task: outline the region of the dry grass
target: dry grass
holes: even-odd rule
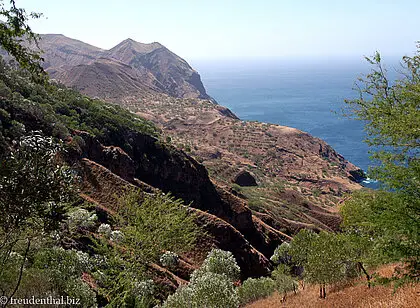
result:
[[[399,289],[394,295],[392,287],[377,286],[369,289],[364,285],[359,285],[350,287],[343,290],[333,293],[327,291],[327,298],[324,300],[318,298],[319,290],[315,285],[307,288],[296,295],[289,295],[286,302],[282,303],[279,295],[275,294],[271,297],[251,304],[245,307],[250,308],[289,307],[292,308],[297,307],[348,308],[353,307],[368,308],[416,308],[420,307],[420,286],[407,286]]]
[[[319,294],[319,290],[317,286],[309,286],[295,295],[294,294],[288,295],[286,302],[282,303],[280,295],[275,294],[269,298],[255,302],[246,306],[248,308],[291,307],[289,308],[301,307],[328,308],[332,307],[337,308],[353,308],[357,307],[364,308],[416,308],[420,307],[420,285],[410,285],[400,288],[393,294],[393,287],[376,286],[369,289],[364,283],[360,282],[351,286],[345,287],[335,292],[327,288],[327,298],[324,300],[318,298]],[[381,274],[392,273],[392,268],[388,266],[381,269]]]

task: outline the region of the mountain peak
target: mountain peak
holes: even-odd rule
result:
[[[144,54],[154,51],[156,49],[161,48],[164,46],[159,43],[155,42],[151,43],[141,43],[134,40],[130,38],[127,38],[109,50],[112,53],[118,52],[118,53],[124,50],[128,50],[128,49],[137,53]]]
[[[128,39],[123,40],[120,44],[126,43],[125,44],[129,43],[133,44],[131,43],[138,43],[138,42],[130,38],[126,38]]]

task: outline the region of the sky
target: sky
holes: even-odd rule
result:
[[[309,58],[314,57],[360,57],[373,54],[377,49],[385,55],[400,56],[413,53],[420,38],[420,0],[414,0],[205,0],[100,0],[17,0],[17,5],[31,11],[44,13],[44,17],[30,22],[32,29],[38,33],[59,33],[104,49],[111,48],[126,38],[131,38],[142,43],[159,42],[187,60],[200,59],[239,59],[246,58],[265,59],[283,57]]]

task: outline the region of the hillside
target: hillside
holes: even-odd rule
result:
[[[388,73],[379,52],[365,58],[371,67],[370,73],[357,79],[358,97],[345,100],[345,115],[362,123],[375,165],[369,168],[369,177],[381,184],[378,189],[363,188],[360,184],[366,175],[324,141],[296,128],[255,121],[243,121],[208,95],[199,74],[184,60],[158,42],[146,44],[127,39],[107,51],[59,34],[36,35],[28,24],[44,15],[17,7],[14,0],[1,5],[0,42],[0,234],[0,307],[20,306],[57,306],[145,308],[340,307],[419,307],[420,257],[420,142],[420,44],[415,55],[402,57],[398,78]],[[131,29],[171,29],[165,34],[182,33],[187,38],[204,38],[205,52],[209,53],[214,32],[219,42],[225,33],[214,31],[212,21],[204,18],[211,10],[177,6],[155,16],[151,7],[143,4],[136,8],[134,2],[128,7],[142,19],[133,18],[114,7],[107,24],[89,18],[84,25],[83,14],[77,14],[77,26],[83,31],[95,25],[110,30],[127,22]],[[287,86],[292,93],[303,83],[332,95],[341,82],[321,82],[310,85],[306,76],[286,74],[298,87]],[[246,45],[230,40],[228,48],[238,47],[235,57],[247,57]],[[210,26],[207,36],[189,36],[187,31],[199,26]],[[341,79],[328,69],[328,80],[323,71],[315,68],[316,76],[320,81]],[[61,22],[75,26],[73,19],[61,18]],[[306,69],[312,69],[309,61],[299,61]],[[265,55],[266,44],[256,44]],[[265,77],[271,78],[271,70],[264,70]],[[222,26],[224,15],[216,14]],[[144,22],[140,28],[130,22]],[[278,54],[274,45],[268,52]],[[235,39],[247,38],[238,32]],[[74,17],[69,6],[65,13]],[[263,14],[265,24],[271,15]],[[98,18],[106,18],[103,9]],[[180,9],[189,16],[183,19]]]
[[[396,290],[391,286],[385,286],[379,285],[372,288],[367,288],[366,284],[358,279],[354,281],[341,286],[339,285],[332,287],[330,293],[326,299],[319,299],[319,289],[315,286],[306,286],[304,290],[301,289],[297,295],[292,293],[287,296],[286,301],[282,302],[282,297],[277,292],[268,298],[260,300],[245,306],[247,308],[261,308],[288,307],[295,308],[314,307],[320,308],[324,307],[345,308],[349,307],[360,308],[368,307],[377,308],[417,308],[420,304],[420,287],[418,284],[414,285],[407,285]],[[391,277],[394,271],[395,265],[387,265],[378,269],[379,275]]]
[[[241,267],[244,277],[265,274],[272,266],[261,251],[270,251],[286,237],[280,232],[272,229],[252,215],[245,202],[226,191],[211,181],[205,167],[183,152],[164,142],[158,129],[152,124],[119,107],[85,97],[71,90],[53,87],[48,91],[30,81],[23,76],[12,74],[1,75],[2,88],[0,95],[0,158],[1,162],[8,155],[13,146],[13,142],[31,131],[40,131],[42,134],[63,140],[66,145],[65,160],[79,176],[80,197],[93,205],[99,217],[112,217],[115,210],[116,196],[120,196],[129,187],[138,188],[146,193],[159,192],[169,193],[191,205],[191,211],[197,214],[197,222],[207,233],[210,238],[205,236],[199,243],[196,250],[185,256],[193,268],[199,265],[208,251],[212,248],[217,247],[232,251]],[[110,223],[111,218],[104,218],[104,222]],[[16,100],[10,99],[14,95]]]
[[[215,103],[210,99],[201,99],[208,97],[197,73],[183,60],[158,43],[144,44],[127,39],[107,52],[62,36],[44,35],[40,45],[47,63],[53,62],[56,69],[52,73],[52,65],[47,68],[51,76],[91,97],[97,97],[120,105],[155,123],[162,131],[165,139],[170,140],[172,145],[187,152],[204,165],[208,171],[213,182],[235,195],[251,209],[256,219],[290,236],[303,227],[318,229],[336,229],[340,223],[334,206],[342,199],[345,193],[359,189],[360,170],[347,161],[324,142],[296,129],[263,123],[241,121],[228,109]],[[62,60],[71,57],[71,67],[57,61],[57,53]],[[250,186],[240,181],[241,173],[255,184]],[[274,245],[264,253],[269,256]],[[191,85],[194,85],[195,95],[191,94]],[[67,54],[67,49],[77,56]]]
[[[129,188],[140,188],[145,194],[168,193],[190,205],[190,211],[195,213],[196,222],[206,233],[199,237],[196,247],[180,256],[185,264],[182,272],[166,273],[162,282],[170,293],[197,268],[211,249],[218,248],[232,252],[241,270],[241,278],[265,275],[273,268],[269,260],[275,248],[302,228],[334,230],[338,228],[340,221],[333,206],[339,201],[343,193],[359,188],[351,173],[358,170],[322,141],[296,129],[260,123],[240,121],[230,110],[215,103],[210,99],[180,98],[165,90],[167,80],[173,80],[174,61],[179,62],[184,74],[189,69],[188,65],[158,44],[146,45],[127,40],[109,51],[104,51],[64,36],[48,35],[44,41],[46,68],[51,75],[93,97],[98,96],[120,105],[110,105],[99,100],[86,97],[53,82],[46,88],[34,83],[22,72],[12,70],[3,64],[0,108],[2,129],[0,141],[1,157],[6,158],[15,141],[31,131],[39,131],[44,135],[62,140],[66,145],[65,161],[79,177],[79,195],[105,224],[115,224],[117,197]],[[86,250],[87,243],[73,240],[61,244],[68,248]],[[167,53],[171,54],[166,62],[161,59]]]

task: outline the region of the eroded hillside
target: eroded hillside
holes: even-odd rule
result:
[[[41,44],[50,74],[65,84],[71,86],[92,97],[98,97],[122,106],[142,117],[149,119],[161,128],[166,142],[188,153],[206,167],[214,184],[235,195],[242,204],[251,209],[255,219],[275,230],[292,235],[301,228],[328,229],[337,229],[340,223],[335,205],[341,201],[346,193],[359,188],[360,170],[344,158],[323,141],[297,129],[272,124],[240,121],[230,110],[202,97],[208,97],[197,73],[183,60],[158,43],[144,44],[127,39],[107,52],[62,36],[44,35]],[[214,205],[207,211],[214,212],[218,206]],[[194,96],[190,90],[191,84],[195,89]],[[173,189],[170,183],[164,189]],[[192,199],[184,195],[186,202]]]

